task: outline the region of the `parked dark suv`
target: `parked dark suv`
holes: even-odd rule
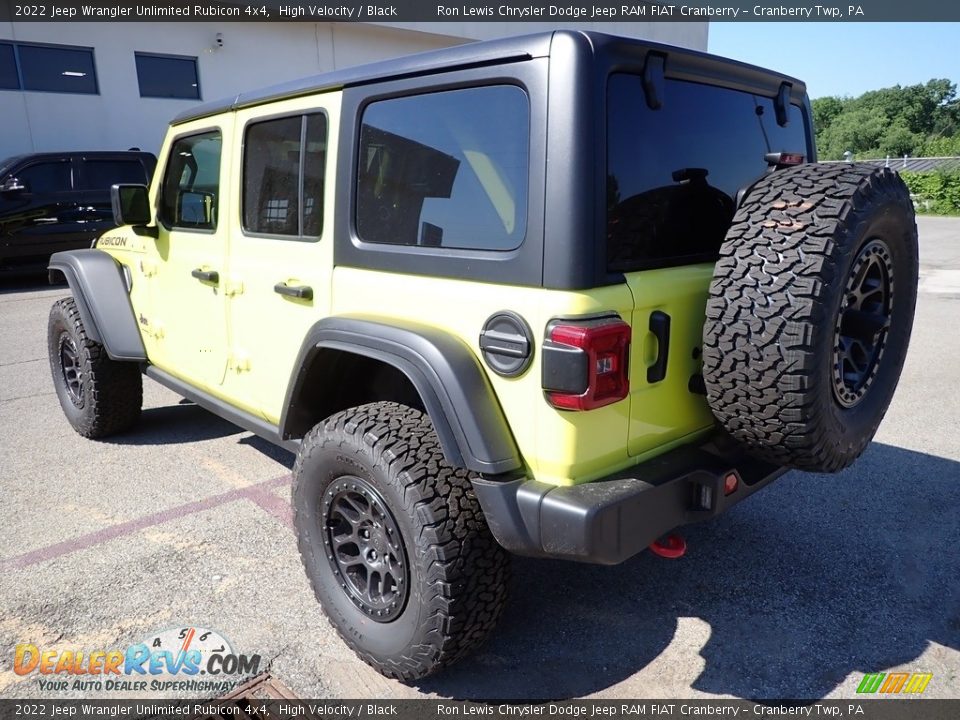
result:
[[[45,265],[50,255],[58,251],[89,247],[94,238],[113,225],[110,191],[111,185],[119,183],[149,184],[156,162],[155,155],[139,151],[101,152],[46,153],[15,156],[0,162],[0,270],[15,266]]]

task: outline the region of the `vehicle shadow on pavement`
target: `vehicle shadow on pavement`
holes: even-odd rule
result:
[[[54,285],[50,284],[45,271],[11,271],[0,273],[0,295],[56,289],[61,288],[65,293],[69,292],[69,288],[65,283]]]
[[[631,677],[622,694],[631,697],[683,696],[695,691],[749,698],[822,698],[852,674],[880,671],[915,660],[934,642],[960,651],[960,515],[960,462],[875,443],[853,467],[835,476],[791,473],[715,521],[686,528],[688,554],[680,560],[663,560],[645,551],[621,566],[610,568],[516,558],[510,605],[495,637],[476,655],[438,676],[416,683],[421,691],[462,699],[562,699],[597,693]]]
[[[245,432],[244,430],[196,405],[184,399],[180,404],[144,409],[139,420],[133,428],[122,434],[102,439],[101,442],[122,445],[173,445],[220,438]]]

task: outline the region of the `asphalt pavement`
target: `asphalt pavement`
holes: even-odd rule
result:
[[[960,219],[921,218],[921,288],[912,345],[898,392],[873,445],[852,468],[833,476],[791,473],[718,519],[685,530],[689,553],[678,561],[643,553],[618,567],[607,568],[515,558],[509,609],[493,638],[482,650],[435,677],[407,685],[385,679],[356,659],[331,629],[314,601],[296,552],[288,504],[291,457],[145,379],[145,412],[137,429],[104,443],[81,439],[66,423],[53,390],[45,347],[46,317],[52,302],[67,291],[34,277],[0,279],[0,697],[117,697],[113,692],[43,690],[35,673],[20,677],[13,669],[14,646],[27,643],[46,648],[122,649],[167,628],[191,626],[218,630],[238,652],[261,655],[262,664],[303,698],[680,698],[851,698],[865,672],[932,672],[926,697],[960,698],[960,246]]]

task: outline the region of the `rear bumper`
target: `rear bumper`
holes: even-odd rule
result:
[[[574,486],[560,487],[522,478],[514,480],[474,479],[473,484],[490,528],[499,543],[511,552],[523,555],[566,559],[599,564],[617,564],[648,547],[653,541],[677,527],[716,516],[781,476],[786,469],[750,458],[735,448],[712,440],[699,446],[681,447],[607,478]],[[735,472],[739,480],[737,489],[729,495],[724,495],[724,478]]]

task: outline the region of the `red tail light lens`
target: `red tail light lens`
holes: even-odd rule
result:
[[[561,321],[551,327],[544,348],[544,366],[543,385],[548,401],[556,408],[582,411],[602,407],[624,399],[629,393],[628,367],[631,327],[617,316],[580,322]]]

